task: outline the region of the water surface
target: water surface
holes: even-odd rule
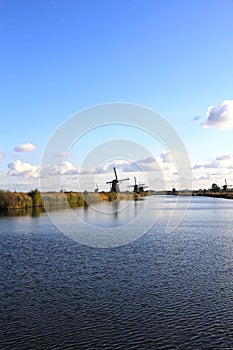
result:
[[[113,248],[102,249],[85,246],[62,234],[51,222],[46,213],[35,216],[0,217],[0,321],[1,325],[0,348],[12,350],[47,349],[141,349],[233,349],[233,201],[221,199],[193,197],[185,218],[179,226],[171,233],[166,233],[167,218],[176,199],[170,196],[166,202],[161,217],[145,235],[129,244]],[[149,203],[144,214],[145,218],[157,211],[161,197],[148,198]],[[103,225],[98,215],[79,207],[79,216],[88,217],[91,224]],[[126,214],[114,215],[106,220],[106,226],[123,225],[127,218]],[[135,209],[135,203],[132,201],[127,204],[128,211],[134,215],[140,206]],[[67,212],[60,210],[58,215],[65,223],[67,219]],[[184,197],[182,201],[184,205],[188,199]],[[142,218],[141,225],[146,224]],[[138,230],[142,229],[138,223]]]

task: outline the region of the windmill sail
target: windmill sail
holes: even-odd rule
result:
[[[119,181],[117,174],[116,169],[114,166],[113,168],[115,176],[115,179],[114,179],[105,183],[110,184],[111,188],[110,190],[113,192],[119,193],[120,191],[119,183],[124,181],[129,180],[129,178],[121,179]]]

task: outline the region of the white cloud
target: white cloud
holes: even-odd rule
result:
[[[233,155],[229,154],[225,154],[221,155],[217,157],[216,158],[217,161],[221,161],[230,160],[232,159]]]
[[[36,149],[35,145],[34,145],[30,143],[23,143],[25,144],[20,144],[15,147],[14,150],[17,152],[30,152],[35,150]]]
[[[160,158],[161,158],[163,163],[169,163],[173,162],[172,157],[170,153],[171,152],[164,152],[166,153],[161,153]]]
[[[225,183],[225,177],[229,183],[229,184],[233,184],[233,175],[232,171],[233,167],[233,154],[223,154],[218,156],[214,159],[211,159],[205,162],[201,163],[197,163],[193,165],[193,180],[194,188],[198,189],[199,188],[210,188],[213,183],[217,183],[221,188]]]
[[[138,163],[140,167],[143,171],[152,171],[150,172],[157,171],[161,171],[163,161],[161,157],[147,157],[149,158],[142,159],[138,161]]]
[[[61,158],[66,158],[70,156],[70,153],[66,151],[63,151],[58,154],[54,156]]]
[[[195,189],[204,188],[202,189],[207,188],[206,189],[210,188],[213,183],[217,183],[218,186],[221,187],[225,184],[225,178],[227,181],[228,185],[230,185],[233,183],[232,180],[232,170],[228,169],[208,169],[208,171],[205,169],[197,169],[192,173],[194,174],[193,179],[193,184]]]
[[[119,159],[105,164],[99,168],[100,167],[95,168],[91,168],[89,169],[89,173],[105,174],[113,174],[113,167],[117,167],[117,172],[122,173],[120,172],[129,173],[139,171],[156,171],[161,170],[161,168],[157,159],[158,158],[150,157],[146,157],[148,158],[141,159],[137,161],[131,161]],[[159,157],[160,163],[161,161]]]
[[[214,106],[209,107],[207,112],[206,115],[207,118],[205,122],[201,123],[202,128],[212,128],[224,130],[231,129],[233,128],[233,100],[227,100],[222,103],[222,104]]]
[[[64,175],[71,175],[78,174],[78,168],[73,165],[72,163],[68,162],[63,162],[65,163],[61,164],[61,174]]]
[[[114,177],[113,168],[114,166],[115,168],[116,166],[118,174],[120,172],[130,172],[134,171],[134,167],[133,162],[131,162],[124,160],[118,159],[113,162],[111,162],[107,163],[100,167],[94,168],[89,168],[88,171],[89,174],[93,173],[93,174],[97,173],[98,174],[112,174]],[[84,173],[83,169],[82,172],[83,173]]]
[[[121,179],[128,177],[130,178],[129,183],[122,184],[122,190],[130,184],[133,184],[133,177],[136,176],[137,180],[142,182],[148,184],[150,188],[158,189],[171,188],[173,185],[179,189],[180,185],[176,167],[172,159],[171,153],[165,152],[156,157],[149,157],[135,161],[131,161],[123,159],[118,159],[113,162],[109,162],[99,169],[94,166],[89,168],[84,169],[76,166],[70,162],[61,162],[60,164],[40,165],[35,165],[17,160],[13,163],[8,164],[8,177],[18,177],[20,181],[38,181],[39,177],[44,178],[48,189],[54,189],[58,190],[57,183],[54,179],[61,176],[63,185],[67,189],[77,189],[80,182],[89,190],[93,190],[96,183],[104,190],[108,190],[109,188],[106,183],[114,178],[113,166],[116,166],[118,177]],[[194,188],[209,188],[214,181],[220,186],[224,185],[225,177],[230,184],[233,183],[232,173],[233,165],[233,154],[220,154],[215,158],[202,163],[201,162],[193,164],[193,174]],[[148,181],[149,177],[154,180]],[[12,178],[11,181],[17,181]]]
[[[151,164],[155,162],[155,158],[151,156],[148,157],[143,159],[138,162],[140,163],[147,164]]]
[[[1,160],[4,156],[4,151],[0,150],[0,158]]]
[[[32,165],[28,163],[24,162],[21,161],[21,160],[17,160],[13,163],[9,163],[8,166],[9,169],[8,174],[10,176],[21,176],[27,178],[38,178],[39,174],[39,166]]]
[[[211,169],[213,168],[216,169],[233,169],[233,155],[231,154],[224,154],[217,157],[206,162],[193,164],[195,165],[193,167],[194,171],[196,169],[204,168]]]
[[[92,167],[88,169],[80,169],[80,174],[113,174],[113,167],[116,167],[118,173],[129,173],[141,171],[148,172],[153,172],[170,171],[174,172],[176,170],[176,166],[173,160],[173,158],[170,152],[163,152],[160,156],[156,157],[150,156],[146,158],[137,160],[138,161],[133,161],[121,159],[114,160],[114,162],[110,162],[105,164],[100,167]],[[130,174],[126,175],[130,177]]]
[[[44,178],[48,176],[67,175],[73,175],[78,174],[78,168],[73,165],[72,163],[68,162],[63,162],[65,163],[49,165],[44,165],[44,166],[40,168],[40,176]]]
[[[73,175],[78,174],[78,168],[73,165],[72,163],[68,162],[63,162],[65,163],[43,166],[43,167],[30,164],[31,163],[22,162],[21,160],[17,160],[13,163],[9,163],[8,166],[9,169],[8,174],[10,176],[21,176],[27,178],[37,178],[40,176],[44,178],[47,177],[55,176],[60,175]]]

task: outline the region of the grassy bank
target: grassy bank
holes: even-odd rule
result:
[[[221,191],[217,192],[207,191],[203,191],[201,192],[197,192],[193,194],[196,196],[204,196],[217,198],[232,199],[233,199],[233,191]]]
[[[87,192],[83,193],[77,192],[54,192],[40,193],[37,189],[31,191],[27,193],[19,192],[13,192],[0,190],[0,211],[18,209],[41,208],[46,208],[62,206],[67,206],[67,204],[71,206],[79,206],[81,207],[86,206],[104,201],[110,202],[116,200],[133,200],[147,194],[136,195],[133,193],[123,193],[117,194],[113,192],[103,192],[99,193]]]
[[[2,191],[1,189],[0,194],[0,210],[19,209],[25,209],[29,208],[33,206],[33,202],[31,197],[28,194],[20,192],[16,193],[15,193],[8,191]]]

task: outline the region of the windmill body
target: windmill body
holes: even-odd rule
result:
[[[225,178],[225,183],[222,187],[223,191],[226,191],[231,189],[232,187],[232,185],[228,185],[226,180]]]
[[[113,192],[118,193],[120,192],[120,188],[119,184],[124,181],[129,180],[129,178],[121,179],[119,180],[116,172],[116,168],[114,166],[113,170],[114,170],[115,177],[116,178],[111,181],[108,181],[107,184],[110,184],[111,188],[110,186],[110,191]]]
[[[112,180],[111,185],[111,191],[114,192],[119,193],[120,192],[119,181],[117,180]]]
[[[129,187],[133,187],[133,192],[139,194],[139,193],[143,193],[145,188],[149,187],[144,184],[140,184],[142,183],[137,184],[136,177],[134,177],[135,184],[133,185],[127,186]]]

